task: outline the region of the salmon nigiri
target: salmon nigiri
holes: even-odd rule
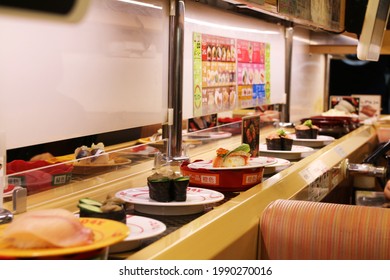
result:
[[[13,247],[22,249],[45,248],[61,248],[79,246],[91,244],[93,241],[93,234],[92,230],[82,225],[77,217],[69,211],[64,209],[47,209],[43,210],[36,210],[27,212],[22,214],[9,225],[4,231],[2,237]]]

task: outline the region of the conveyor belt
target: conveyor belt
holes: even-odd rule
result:
[[[218,202],[209,205],[205,205],[205,211],[200,213],[193,214],[187,215],[176,215],[172,216],[164,215],[155,215],[143,213],[140,213],[131,208],[129,209],[128,214],[146,217],[154,219],[160,221],[166,225],[167,229],[162,233],[154,237],[149,238],[144,240],[140,246],[136,248],[131,251],[118,253],[119,254],[113,254],[109,256],[109,259],[121,259],[125,258],[124,255],[127,255],[146,247],[154,242],[178,229],[183,226],[199,217],[212,210],[216,207],[228,201],[238,195],[239,195],[239,192],[224,192],[224,199]]]

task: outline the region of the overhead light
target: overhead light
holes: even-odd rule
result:
[[[260,29],[245,28],[234,26],[219,24],[209,22],[185,17],[185,22],[187,22],[197,24],[203,26],[212,27],[220,29],[224,29],[229,30],[244,32],[261,34],[276,35],[281,33],[276,31],[258,30]]]
[[[117,0],[117,1],[126,3],[131,4],[142,6],[143,6],[151,8],[158,9],[162,10],[162,8],[163,7],[152,4],[136,1],[128,0],[127,0]]]

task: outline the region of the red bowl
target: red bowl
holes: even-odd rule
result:
[[[311,116],[313,117],[302,119],[305,120],[311,119],[313,121],[317,121],[315,120],[322,121],[320,120],[331,121],[337,121],[345,123],[352,129],[353,129],[357,128],[360,124],[359,118],[358,117],[346,116]]]
[[[210,170],[206,169],[193,169],[188,167],[189,162],[184,162],[181,166],[181,171],[182,175],[190,177],[190,186],[205,188],[223,192],[227,192],[244,191],[262,182],[264,171],[264,166],[251,168],[239,169]]]
[[[339,138],[350,132],[360,126],[358,118],[349,117],[345,116],[312,116],[312,117],[300,119],[302,123],[307,120],[311,120],[313,124],[319,127],[319,134],[323,135],[332,136],[336,138]]]

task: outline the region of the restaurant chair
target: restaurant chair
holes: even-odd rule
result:
[[[261,216],[259,225],[260,229],[259,242],[259,259],[284,260],[369,260],[390,259],[390,209],[385,208],[318,202],[291,200],[275,200],[266,207]]]

